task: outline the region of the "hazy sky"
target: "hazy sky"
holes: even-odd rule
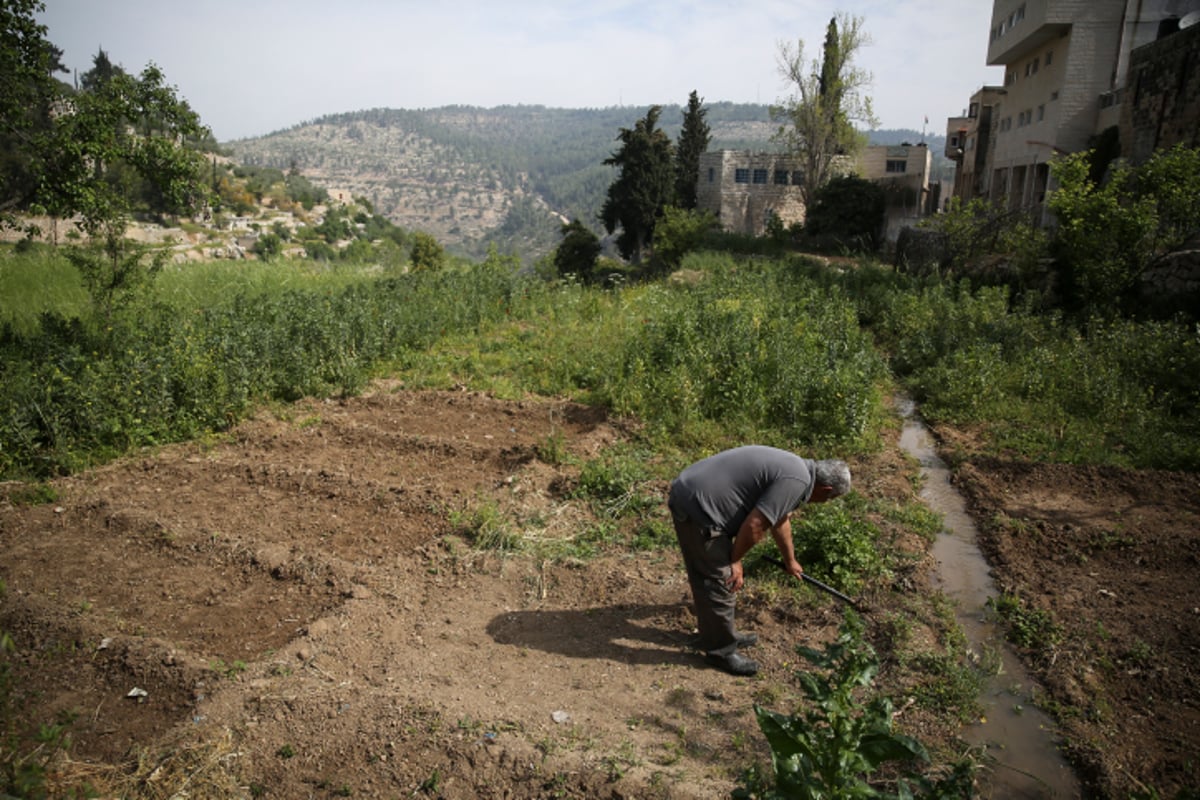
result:
[[[570,108],[685,104],[693,89],[708,103],[720,101],[774,103],[789,93],[778,72],[778,43],[803,39],[808,58],[819,57],[827,22],[836,10],[860,15],[871,39],[856,62],[874,75],[870,92],[881,127],[921,129],[927,115],[931,134],[944,132],[946,117],[960,114],[976,88],[1000,80],[999,69],[985,66],[992,0],[843,0],[837,5],[816,0],[555,0],[62,0],[45,0],[46,10],[39,18],[70,69],[86,72],[99,48],[134,74],[153,61],[221,141],[261,135],[328,114],[380,107],[414,109],[456,104],[483,106],[530,104]]]

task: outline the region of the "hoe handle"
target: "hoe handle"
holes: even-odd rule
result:
[[[806,573],[802,573],[801,577],[805,581],[856,609],[860,608],[854,600],[830,586]],[[776,565],[782,569],[786,569],[784,563],[779,559],[769,556],[762,556],[764,560]]]

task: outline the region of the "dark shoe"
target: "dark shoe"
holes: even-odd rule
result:
[[[711,665],[737,676],[754,676],[758,670],[758,663],[735,652],[727,655],[709,653],[705,655],[705,660]]]
[[[735,643],[738,648],[747,648],[755,645],[758,641],[758,637],[756,633],[751,632],[749,633],[735,633]],[[696,635],[687,640],[687,646],[692,649],[699,650],[707,652],[711,646],[707,646],[700,636]]]
[[[739,648],[746,648],[755,645],[758,641],[757,633],[751,632],[746,633],[739,633],[735,634],[736,643]]]

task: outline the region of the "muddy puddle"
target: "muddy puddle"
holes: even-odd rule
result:
[[[1034,686],[1025,669],[1005,644],[1003,634],[991,618],[986,601],[998,595],[987,564],[977,544],[977,529],[966,511],[964,499],[951,484],[948,466],[938,457],[930,433],[918,417],[913,402],[903,399],[897,406],[904,419],[900,447],[918,460],[924,480],[921,496],[926,505],[943,516],[943,530],[932,547],[936,562],[935,585],[956,603],[957,618],[972,649],[987,663],[1000,662],[995,675],[990,679],[980,700],[985,708],[981,720],[963,731],[964,740],[986,749],[986,770],[979,778],[982,798],[1079,798],[1081,791],[1079,781],[1059,752],[1060,739],[1052,720],[1034,704]]]

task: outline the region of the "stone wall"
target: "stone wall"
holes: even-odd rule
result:
[[[768,219],[774,214],[786,226],[805,221],[805,208],[801,193],[803,174],[795,160],[779,154],[729,150],[701,153],[697,189],[697,205],[700,210],[715,213],[724,231],[759,236],[765,233]]]
[[[1145,161],[1154,151],[1180,143],[1200,148],[1200,23],[1133,50],[1120,126],[1123,155],[1137,163]]]
[[[1200,235],[1196,235],[1181,248],[1159,259],[1142,274],[1139,289],[1144,300],[1164,313],[1185,312],[1194,317],[1200,316]]]

